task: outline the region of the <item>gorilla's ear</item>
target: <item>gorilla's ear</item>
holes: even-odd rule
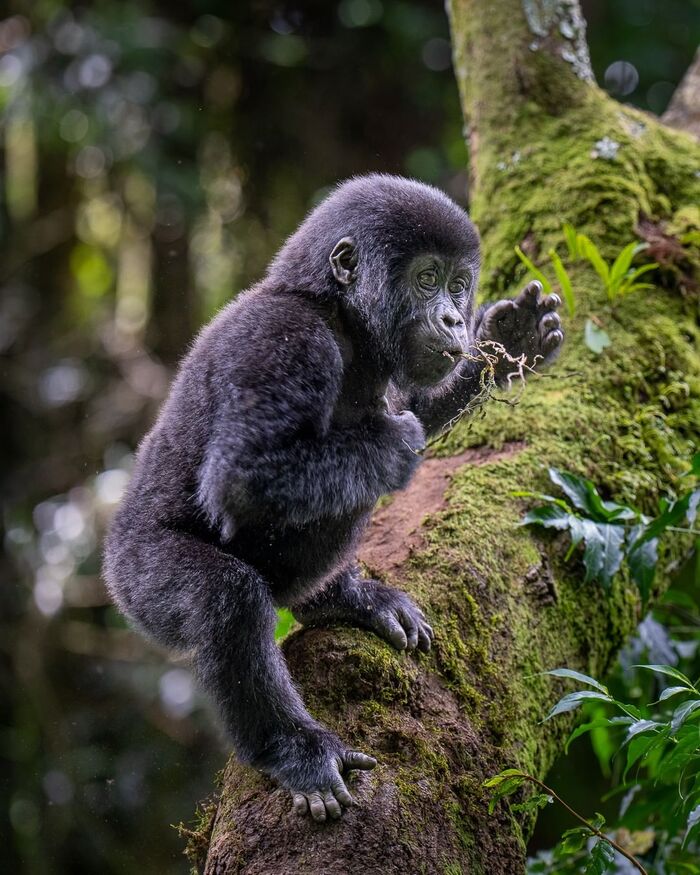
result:
[[[356,278],[356,271],[358,260],[356,244],[354,239],[350,237],[343,237],[334,247],[329,257],[335,279],[342,285],[347,286],[351,284]]]

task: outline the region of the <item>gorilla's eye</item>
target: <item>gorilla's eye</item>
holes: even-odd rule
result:
[[[457,295],[464,294],[467,290],[467,280],[463,277],[456,277],[451,280],[448,286],[450,293]]]
[[[428,269],[421,271],[418,275],[418,282],[422,288],[430,290],[435,289],[438,285],[438,279],[437,272],[433,269]]]

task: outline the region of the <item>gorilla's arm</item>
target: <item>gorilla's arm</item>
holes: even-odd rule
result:
[[[538,368],[548,364],[558,355],[564,337],[560,318],[555,310],[561,303],[557,295],[542,296],[540,282],[531,282],[515,299],[507,299],[483,305],[476,313],[473,335],[477,343],[482,342],[488,354],[488,341],[502,345],[514,360],[525,354],[529,365]],[[405,394],[392,387],[389,393],[389,409],[406,408],[413,411],[424,426],[428,435],[438,434],[458,415],[481,390],[484,361],[463,360],[445,383],[432,389]],[[497,384],[502,387],[508,385],[508,375],[516,369],[512,362],[501,358],[496,364],[495,375]]]
[[[423,425],[428,437],[434,436],[442,432],[454,418],[459,415],[480,390],[483,363],[466,360],[459,363],[449,380],[439,387],[423,390],[416,390],[409,393],[403,392],[390,384],[387,396],[390,410],[405,408],[412,411]]]
[[[274,349],[259,349],[255,383],[235,385],[235,377],[228,383],[226,396],[217,400],[213,432],[200,471],[198,498],[210,521],[221,530],[225,538],[231,537],[239,523],[273,515],[297,526],[326,516],[339,517],[372,507],[381,494],[405,487],[420,459],[414,451],[422,447],[424,438],[421,426],[411,413],[374,412],[355,425],[336,426],[331,419],[342,380],[342,363],[332,336],[322,330],[296,335],[290,327],[284,337],[285,363],[276,368]]]

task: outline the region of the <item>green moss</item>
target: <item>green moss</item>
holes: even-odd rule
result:
[[[209,843],[215,820],[218,806],[218,797],[213,796],[200,803],[197,807],[193,823],[188,826],[181,822],[175,827],[180,838],[185,839],[185,846],[183,853],[191,865],[191,875],[198,875],[204,870]]]
[[[387,714],[386,706],[370,699],[362,704],[361,717],[361,721],[376,725],[379,721],[384,719]]]

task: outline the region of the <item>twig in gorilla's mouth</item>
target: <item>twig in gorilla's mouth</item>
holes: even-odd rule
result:
[[[455,362],[457,356],[463,355],[460,353],[452,353],[447,350],[440,350],[432,346],[426,345],[426,348],[429,352],[446,357],[451,361]]]

